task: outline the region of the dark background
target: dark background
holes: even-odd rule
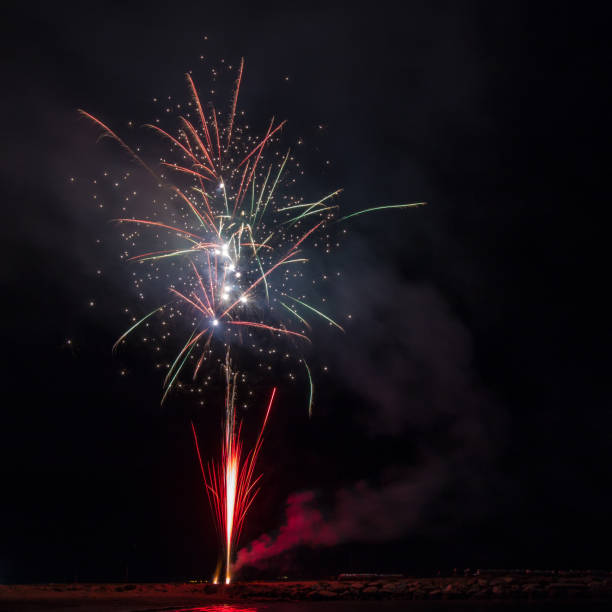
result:
[[[299,490],[317,490],[320,507],[330,521],[338,519],[333,492],[364,480],[385,499],[387,482],[419,482],[418,496],[394,499],[388,515],[397,527],[392,536],[354,533],[334,548],[295,551],[269,570],[309,576],[341,571],[410,571],[460,567],[610,567],[610,463],[609,314],[602,297],[608,292],[606,201],[593,190],[602,169],[604,95],[597,90],[604,50],[600,16],[588,14],[583,5],[509,2],[411,2],[368,6],[276,3],[199,3],[13,4],[3,15],[2,211],[3,371],[1,426],[0,580],[7,582],[209,576],[216,558],[214,534],[188,428],[189,417],[201,427],[205,449],[216,443],[218,415],[204,414],[184,395],[159,408],[160,380],[138,346],[112,357],[110,346],[125,327],[120,311],[127,274],[111,247],[113,207],[99,212],[68,179],[89,180],[106,164],[122,165],[126,160],[108,141],[95,145],[96,130],[75,115],[83,107],[122,130],[130,119],[142,124],[155,116],[152,97],[185,93],[183,73],[191,68],[201,84],[210,64],[247,58],[241,105],[259,127],[273,114],[290,119],[289,137],[305,134],[305,157],[332,161],[310,184],[313,190],[345,186],[342,203],[346,212],[385,202],[427,200],[427,208],[356,220],[337,265],[347,272],[347,287],[330,298],[341,311],[349,299],[356,322],[347,335],[319,344],[315,417],[306,419],[303,388],[283,386],[262,454],[263,489],[247,523],[242,543],[281,526],[286,495]],[[431,465],[444,465],[444,476],[430,491]]]

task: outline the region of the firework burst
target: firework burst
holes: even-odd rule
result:
[[[224,554],[216,575],[225,564],[225,581],[229,583],[232,551],[238,541],[247,512],[257,493],[259,480],[254,471],[276,390],[272,391],[258,439],[250,451],[244,449],[235,407],[238,373],[232,369],[228,352],[242,346],[257,356],[263,368],[262,356],[295,355],[308,381],[308,415],[313,413],[313,375],[302,351],[310,342],[311,322],[316,318],[343,333],[343,327],[326,312],[324,297],[309,298],[303,285],[315,284],[308,267],[312,246],[328,254],[339,245],[333,231],[335,222],[382,209],[417,207],[423,202],[376,207],[339,217],[336,201],[342,189],[308,199],[293,193],[297,176],[304,173],[289,148],[280,149],[280,135],[286,123],[272,118],[262,136],[252,136],[238,105],[244,69],[243,60],[238,67],[229,111],[224,116],[211,102],[203,104],[191,74],[186,75],[191,100],[177,107],[176,131],[163,130],[156,122],[146,126],[169,146],[156,164],[144,160],[139,147],[132,147],[105,123],[86,111],[79,111],[125,150],[151,176],[158,192],[147,214],[116,219],[124,227],[125,249],[120,257],[144,268],[133,275],[142,300],[147,282],[166,281],[167,297],[142,316],[133,316],[128,329],[116,340],[115,349],[137,330],[150,326],[157,317],[164,331],[157,336],[164,340],[175,335],[169,331],[170,320],[181,322],[176,335],[183,335],[163,380],[162,404],[188,371],[193,384],[206,384],[225,354],[225,409],[221,457],[203,465],[194,424],[192,430],[200,466]]]
[[[193,382],[206,364],[221,363],[226,346],[241,345],[257,354],[273,356],[282,350],[278,340],[285,340],[284,355],[295,355],[310,383],[308,410],[312,410],[312,375],[302,353],[309,342],[312,316],[343,332],[343,328],[326,311],[320,294],[313,299],[306,294],[304,279],[308,279],[309,250],[313,245],[329,253],[340,244],[333,234],[333,222],[375,210],[416,206],[422,203],[375,207],[337,219],[339,189],[306,202],[304,196],[292,194],[296,178],[303,171],[290,150],[279,149],[280,135],[286,122],[271,119],[263,136],[252,137],[237,108],[244,67],[242,60],[237,70],[230,110],[224,120],[211,101],[203,105],[191,74],[186,75],[191,98],[177,118],[177,131],[173,134],[152,123],[146,126],[169,144],[168,153],[155,165],[144,160],[138,148],[133,148],[101,120],[84,111],[79,112],[102,129],[102,134],[118,142],[153,178],[168,199],[145,217],[122,217],[116,221],[131,228],[123,234],[130,248],[122,257],[147,267],[146,278],[168,278],[168,299],[140,318],[134,317],[127,331],[118,338],[115,348],[143,324],[148,326],[155,315],[186,318],[187,333],[173,361],[167,365],[162,402],[166,400],[189,364]]]

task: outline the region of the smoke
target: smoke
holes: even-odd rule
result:
[[[320,511],[311,506],[315,498],[315,493],[310,491],[290,495],[286,504],[286,524],[281,527],[278,536],[274,538],[265,534],[253,541],[249,548],[240,549],[234,568],[238,570],[245,565],[253,565],[264,561],[296,547],[306,545],[315,547],[320,546],[331,546],[339,542],[332,526],[326,524]]]
[[[275,535],[263,535],[238,552],[236,569],[249,565],[261,566],[272,563],[270,559],[299,547],[327,547],[347,542],[388,541],[401,537],[432,520],[448,525],[478,516],[486,505],[481,501],[492,480],[492,461],[502,414],[489,394],[479,382],[473,366],[472,343],[469,331],[439,292],[433,286],[406,283],[390,261],[383,260],[357,238],[345,247],[349,264],[343,281],[335,284],[330,301],[336,312],[351,314],[346,336],[339,342],[328,346],[326,356],[344,385],[361,398],[366,410],[358,417],[367,437],[405,438],[411,453],[393,458],[398,464],[385,467],[383,477],[363,479],[339,489],[329,504],[311,490],[290,495],[286,503],[286,521]]]
[[[333,509],[325,514],[314,505],[320,501],[314,490],[291,494],[286,501],[286,521],[274,538],[266,533],[238,552],[235,571],[247,565],[263,566],[270,559],[298,547],[308,547],[312,548],[327,547],[351,541],[378,541],[389,540],[400,536],[417,522],[428,500],[445,480],[445,467],[441,462],[432,460],[427,466],[427,479],[423,470],[413,481],[408,474],[377,489],[362,480],[350,487],[341,489],[336,493]]]
[[[473,516],[495,444],[490,421],[499,418],[499,411],[479,382],[473,368],[471,334],[438,289],[430,284],[406,283],[406,275],[394,267],[397,260],[417,261],[419,251],[411,251],[406,237],[393,226],[381,228],[374,217],[367,236],[344,245],[341,254],[347,261],[342,279],[332,285],[327,308],[334,318],[339,316],[348,333],[334,343],[317,344],[317,361],[327,360],[343,387],[351,389],[363,402],[358,418],[367,435],[407,439],[412,450],[410,462],[406,457],[395,456],[396,472],[391,478],[364,477],[339,489],[329,504],[312,491],[296,493],[287,498],[286,522],[275,535],[264,534],[238,553],[237,567],[262,563],[299,546],[324,547],[351,541],[383,541],[403,536],[430,519],[423,512],[452,491],[461,491],[461,513],[455,500],[452,510],[455,517]],[[48,113],[39,119],[65,148],[55,150],[54,161],[40,181],[48,192],[52,185],[53,202],[45,202],[45,216],[33,215],[35,223],[27,221],[28,240],[54,253],[67,252],[75,266],[53,265],[56,258],[45,258],[47,275],[66,291],[83,293],[81,282],[76,290],[73,275],[65,275],[65,269],[80,270],[82,277],[101,266],[109,315],[114,311],[114,285],[125,277],[106,274],[105,267],[99,265],[99,254],[92,255],[91,242],[100,235],[110,241],[115,230],[106,223],[111,211],[75,204],[74,186],[66,181],[73,173],[89,176],[88,167],[110,167],[114,176],[126,165],[113,146],[92,148],[93,131],[60,101],[51,113],[47,96],[43,95]],[[27,147],[17,150],[20,184],[31,185]],[[438,225],[430,244],[444,243],[444,234]],[[100,315],[103,300],[96,300],[96,322],[111,319]],[[143,201],[148,201],[146,183],[137,185]],[[87,164],[73,152],[89,150]],[[410,223],[407,212],[399,223]],[[422,211],[410,211],[411,218]],[[358,176],[352,184],[362,183]],[[106,244],[104,253],[112,249]]]

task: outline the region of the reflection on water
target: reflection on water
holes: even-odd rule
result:
[[[406,610],[413,612],[524,612],[559,612],[610,612],[610,602],[596,601],[553,601],[529,602],[525,601],[515,602],[506,600],[485,602],[481,601],[390,601],[360,601],[308,602],[304,601],[257,603],[256,607],[231,604],[219,604],[194,608],[177,608],[171,611],[163,607],[164,612],[357,612],[398,612]]]
[[[219,604],[200,607],[180,608],[171,611],[164,607],[164,612],[357,612],[398,612],[406,610],[413,612],[524,612],[556,612],[560,610],[566,612],[610,612],[610,602],[594,601],[546,601],[536,602],[488,601],[460,601],[456,600],[444,601],[388,601],[382,601],[290,602],[272,602],[254,605]]]
[[[219,605],[215,605],[202,607],[178,609],[171,612],[258,612],[257,608],[252,607],[248,607],[238,606],[230,604],[221,604]],[[259,610],[262,610],[261,606]]]

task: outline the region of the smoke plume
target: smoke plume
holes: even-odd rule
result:
[[[443,466],[431,464],[427,480],[420,473],[418,481],[396,480],[376,490],[362,480],[349,488],[343,488],[337,492],[333,509],[327,517],[316,507],[317,495],[312,490],[289,495],[286,504],[286,521],[275,538],[264,534],[238,553],[235,570],[247,565],[263,566],[270,559],[300,546],[314,548],[332,546],[350,541],[373,541],[386,540],[400,536],[417,521],[426,502],[443,481]]]
[[[326,357],[345,384],[361,397],[368,410],[358,418],[368,436],[405,437],[414,452],[410,465],[407,458],[398,456],[391,476],[377,479],[378,485],[362,480],[339,489],[329,504],[311,490],[290,495],[286,503],[286,522],[275,535],[263,535],[238,552],[236,567],[268,565],[272,558],[298,547],[327,547],[346,542],[383,541],[401,537],[425,522],[423,508],[428,507],[427,518],[436,513],[435,502],[445,500],[439,504],[444,521],[460,521],[464,517],[472,518],[482,512],[481,495],[489,482],[496,435],[502,415],[473,372],[471,334],[437,290],[431,286],[406,283],[390,262],[382,262],[358,240],[346,247],[350,262],[344,282],[336,284],[330,302],[340,312],[349,305],[353,326],[339,343],[328,345]]]

